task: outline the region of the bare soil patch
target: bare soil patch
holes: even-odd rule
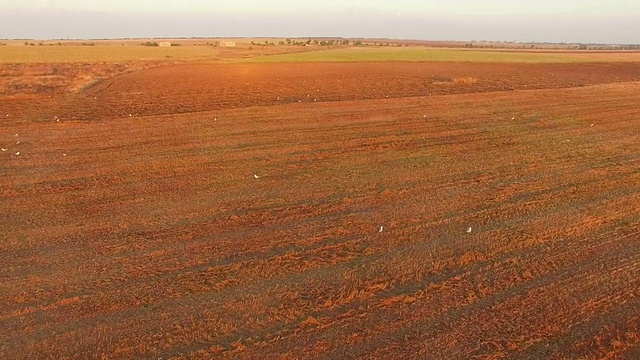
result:
[[[79,93],[42,99],[15,99],[3,101],[0,116],[0,199],[4,213],[0,217],[0,358],[224,358],[235,359],[358,358],[419,359],[518,358],[623,358],[638,353],[640,344],[640,83],[631,81],[639,74],[637,64],[546,65],[376,64],[303,64],[299,65],[187,65],[149,69],[119,76]],[[447,84],[433,83],[434,75],[453,79]],[[471,77],[478,82],[452,80]]]
[[[379,99],[447,95],[482,92],[517,91],[577,87],[609,83],[640,80],[640,63],[590,64],[509,64],[417,63],[371,63],[361,64],[345,63],[323,64],[302,63],[296,64],[189,64],[155,67],[104,80],[83,91],[49,99],[6,102],[6,112],[18,114],[26,109],[30,110],[22,115],[32,119],[51,119],[55,116],[86,121],[131,116],[165,115],[255,106],[266,106],[296,103],[329,102],[352,100]]]

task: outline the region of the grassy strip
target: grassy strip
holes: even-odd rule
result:
[[[332,62],[422,62],[484,62],[507,63],[569,63],[592,62],[640,62],[640,52],[571,52],[490,50],[486,49],[453,49],[414,47],[349,47],[296,52],[273,55],[265,55],[263,49],[250,49],[238,48],[238,52],[227,59],[233,62],[254,63]],[[186,60],[198,60],[215,61],[219,60],[220,51],[210,47],[186,46],[159,48],[125,44],[119,45],[84,46],[78,45],[52,46],[4,46],[0,48],[0,64],[19,63],[95,63],[135,61]]]
[[[0,63],[85,63],[108,62],[168,60],[213,59],[218,55],[218,51],[207,47],[184,46],[178,47],[148,47],[137,45],[80,46],[67,45],[63,46],[3,46],[0,50]]]
[[[590,62],[627,61],[640,61],[640,53],[635,52],[623,53],[605,52],[599,53],[553,52],[535,51],[527,52],[457,49],[411,48],[341,48],[308,52],[261,56],[242,60],[243,62],[260,63],[322,62],[384,62],[403,61],[418,62],[422,61],[449,62],[495,62],[524,63],[567,63]]]

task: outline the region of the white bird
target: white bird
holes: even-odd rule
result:
[[[16,140],[16,144],[20,144],[20,143],[19,139],[17,142]]]
[[[467,233],[471,233],[472,231],[472,227],[468,227],[466,231]]]
[[[256,174],[254,174],[254,178],[257,179],[260,177]]]
[[[129,117],[132,117],[132,114],[130,112]]]
[[[589,125],[592,127],[595,125],[593,124]]]
[[[214,117],[214,121],[218,120],[217,119],[217,117]]]
[[[15,155],[19,155],[20,153],[21,152],[16,152]]]
[[[511,120],[514,120],[515,118],[516,117],[512,117]]]
[[[64,153],[63,152],[63,156],[66,156],[68,154]]]
[[[382,233],[384,229],[384,227],[382,226],[380,226],[379,231],[379,233]]]
[[[8,150],[4,148],[1,148],[1,149],[3,152]]]

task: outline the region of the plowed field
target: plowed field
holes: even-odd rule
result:
[[[58,98],[16,100],[7,103],[7,112],[37,121],[51,121],[56,116],[67,119],[92,121],[110,119],[117,117],[163,115],[199,112],[251,106],[267,106],[297,103],[326,102],[463,94],[467,93],[576,87],[617,82],[640,81],[640,63],[535,64],[431,63],[332,63],[205,65],[183,65],[159,67],[135,72],[104,81],[81,93]]]
[[[0,359],[56,358],[333,359],[449,359],[634,358],[640,351],[640,84],[640,64],[535,64],[375,63],[359,64],[180,65],[143,70],[115,77],[80,93],[43,99],[7,100],[0,106],[0,205]]]

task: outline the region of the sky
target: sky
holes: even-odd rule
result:
[[[300,0],[296,1],[274,0],[225,0],[219,1],[191,0],[0,0],[0,39],[89,39],[112,38],[181,37],[353,37],[432,40],[483,40],[500,41],[635,44],[640,43],[640,0],[393,0]]]

